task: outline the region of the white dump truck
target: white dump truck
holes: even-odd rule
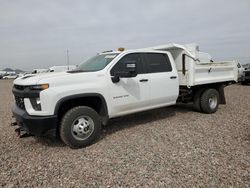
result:
[[[196,111],[210,114],[217,111],[219,104],[225,104],[224,86],[237,82],[238,76],[238,70],[237,65],[234,61],[230,62],[213,62],[210,55],[206,53],[200,52],[198,46],[194,44],[186,45],[168,44],[165,45],[140,49],[128,50],[120,49],[116,51],[112,51],[101,53],[80,64],[76,69],[71,71],[51,74],[30,75],[26,77],[19,78],[14,81],[13,92],[15,99],[15,104],[12,110],[14,116],[17,121],[12,124],[20,126],[16,131],[22,135],[32,135],[39,136],[47,133],[48,131],[55,130],[62,140],[66,144],[73,148],[82,147],[91,144],[101,133],[102,125],[106,125],[109,119],[134,113],[166,106],[174,105],[178,102],[193,103]]]

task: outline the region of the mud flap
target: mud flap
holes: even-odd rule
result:
[[[226,100],[224,90],[225,87],[226,86],[222,85],[218,88],[219,94],[220,104],[226,104]]]

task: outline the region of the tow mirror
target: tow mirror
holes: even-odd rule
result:
[[[111,78],[113,83],[116,83],[120,81],[120,78],[125,78],[136,77],[137,75],[136,66],[137,68],[136,63],[135,61],[128,61],[123,63],[124,65],[124,71],[119,71],[115,72],[113,77]]]

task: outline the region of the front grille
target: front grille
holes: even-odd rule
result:
[[[14,85],[14,88],[18,90],[23,90],[27,87],[26,86],[18,85]]]
[[[20,97],[16,96],[15,97],[15,101],[17,106],[22,109],[25,109],[24,103],[24,99]]]

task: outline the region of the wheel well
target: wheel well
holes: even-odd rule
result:
[[[86,96],[82,97],[77,97],[67,98],[57,104],[55,111],[55,115],[56,113],[58,117],[58,123],[59,123],[64,114],[70,109],[77,106],[86,106],[90,107],[96,111],[100,116],[102,119],[102,121],[105,125],[105,123],[108,119],[108,115],[106,103],[104,99],[98,96]]]
[[[194,101],[195,94],[198,92],[202,93],[204,91],[207,89],[216,89],[219,93],[220,100],[220,104],[226,104],[226,101],[224,91],[224,87],[225,87],[231,83],[224,82],[222,83],[218,83],[202,85],[199,85],[191,87],[192,88],[182,87],[180,88],[180,92],[179,101],[187,101],[189,102]]]
[[[219,94],[220,104],[226,104],[225,94],[224,93],[224,89],[227,85],[228,84],[219,83],[217,84],[211,84],[200,86],[193,88],[193,93],[199,92],[201,90],[202,92],[201,93],[208,89],[213,89],[217,90]]]

